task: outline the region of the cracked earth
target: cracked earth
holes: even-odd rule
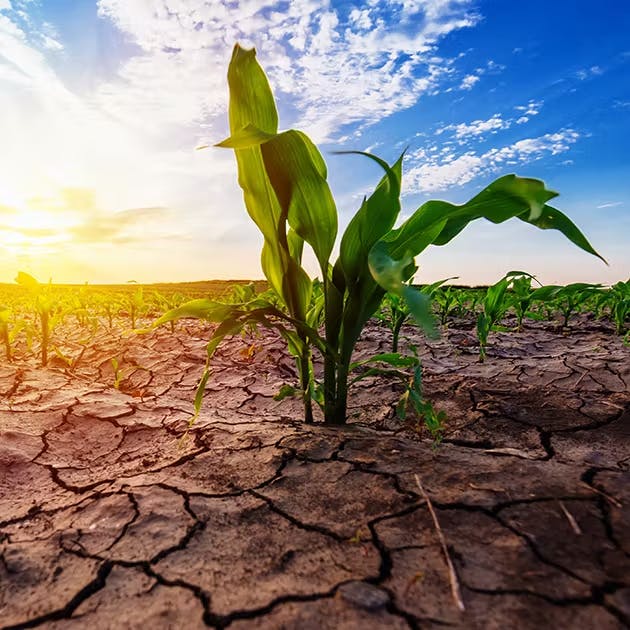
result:
[[[272,399],[283,383],[295,381],[295,367],[273,335],[232,339],[215,356],[202,414],[187,434],[192,398],[204,362],[209,326],[187,323],[142,336],[105,333],[86,345],[68,333],[64,354],[80,358],[72,370],[55,358],[47,369],[24,357],[0,365],[0,627],[5,628],[269,628],[315,629],[432,628],[627,628],[630,622],[630,352],[605,324],[582,319],[568,335],[547,324],[529,323],[522,333],[493,333],[486,363],[479,364],[472,322],[455,322],[438,341],[425,342],[409,327],[404,332],[423,358],[425,394],[448,415],[444,440],[437,449],[414,420],[402,425],[394,417],[399,385],[384,378],[366,379],[350,391],[349,426],[340,429],[302,424],[299,401]],[[445,555],[414,475],[418,476],[434,507],[461,587],[465,610],[460,610],[452,599]],[[371,323],[358,347],[358,359],[388,349],[389,332]],[[123,378],[115,389],[111,357],[118,357]]]

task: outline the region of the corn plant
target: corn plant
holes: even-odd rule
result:
[[[364,326],[380,306],[386,292],[403,298],[415,320],[430,334],[436,334],[427,296],[407,284],[417,271],[414,258],[430,245],[445,246],[473,220],[484,218],[498,224],[514,217],[541,229],[557,229],[584,251],[599,256],[576,226],[561,212],[546,203],[558,194],[545,188],[543,181],[507,175],[494,181],[468,202],[458,206],[444,201],[427,201],[397,228],[393,229],[401,208],[402,155],[391,165],[376,156],[361,152],[351,152],[377,163],[385,173],[372,194],[364,200],[342,235],[338,260],[330,261],[337,234],[338,222],[336,206],[327,182],[327,167],[318,149],[303,132],[295,130],[279,132],[276,106],[266,75],[256,60],[255,51],[235,46],[228,71],[230,137],[217,145],[234,150],[240,184],[248,213],[265,238],[260,263],[274,297],[270,301],[261,296],[240,304],[228,305],[200,299],[165,314],[158,322],[191,315],[219,323],[207,346],[208,362],[222,340],[252,323],[278,330],[296,360],[306,422],[313,422],[312,399],[321,404],[325,423],[333,425],[345,424],[352,354]],[[322,294],[313,304],[313,281],[302,266],[302,253],[306,243],[314,252],[321,273]],[[323,360],[323,383],[316,382],[312,351],[320,353]],[[198,412],[210,370],[207,363],[194,400]],[[317,314],[323,314],[324,330],[320,335]]]
[[[63,318],[64,314],[60,304],[56,303],[48,288],[42,285],[32,276],[24,272],[19,271],[15,281],[19,284],[27,288],[33,297],[34,306],[39,322],[38,332],[41,342],[41,365],[46,366],[48,362],[48,353],[51,333],[54,328]]]
[[[9,321],[11,317],[11,310],[7,307],[0,305],[0,338],[5,347],[5,353],[7,361],[12,361],[12,345],[11,332],[9,328]]]
[[[391,293],[386,293],[382,304],[384,313],[383,319],[392,332],[392,353],[398,353],[399,339],[401,330],[403,325],[411,316],[411,312],[403,296]],[[420,291],[430,298],[435,294],[436,290],[446,282],[456,278],[450,277],[436,282],[421,288]]]
[[[568,328],[570,317],[581,310],[583,304],[591,297],[601,292],[601,285],[597,284],[583,283],[573,283],[565,286],[550,285],[546,285],[535,290],[531,295],[532,300],[541,302],[550,308],[561,313],[562,317],[561,328]]]
[[[524,278],[532,278],[529,273],[518,271],[512,271],[508,273],[496,283],[488,288],[482,302],[483,309],[477,319],[477,335],[479,343],[479,358],[480,362],[485,361],[488,336],[491,331],[505,331],[509,329],[497,325],[504,316],[512,304],[508,294],[508,289],[513,285],[515,281]]]
[[[538,281],[532,276],[528,274],[512,278],[509,297],[512,307],[516,313],[517,321],[517,330],[521,331],[523,319],[527,315],[531,317],[530,308],[534,300],[533,295],[532,281]]]
[[[132,329],[136,329],[137,318],[143,315],[146,310],[147,306],[145,301],[142,287],[138,287],[131,295],[127,296],[126,303]]]
[[[630,280],[623,282],[619,282],[612,286],[607,293],[607,299],[614,324],[618,335],[623,335],[630,319]]]

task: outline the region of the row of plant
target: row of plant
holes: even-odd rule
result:
[[[457,278],[448,278],[430,285],[414,287],[431,300],[431,310],[441,326],[448,326],[451,321],[462,318],[475,320],[481,359],[485,358],[485,349],[490,331],[521,331],[525,319],[554,322],[563,330],[568,329],[571,319],[581,313],[595,319],[612,321],[618,334],[629,338],[628,324],[630,317],[630,281],[616,283],[612,288],[594,284],[576,283],[564,286],[537,286],[536,278],[525,272],[510,272],[490,287],[472,288],[445,284]],[[11,295],[10,306],[0,306],[0,340],[4,346],[6,359],[12,359],[12,349],[21,338],[30,353],[37,343],[45,365],[48,345],[55,329],[68,322],[92,335],[103,329],[132,330],[187,302],[191,296],[177,291],[165,295],[140,287],[125,291],[110,288],[64,287],[60,289],[51,285],[42,285],[26,273],[20,272],[16,281],[28,291]],[[391,352],[397,354],[401,330],[405,323],[414,323],[404,297],[387,292],[375,317],[391,328]],[[211,299],[228,305],[258,299],[271,299],[273,294],[260,292],[253,283],[231,285]],[[314,285],[315,302],[321,298],[322,285],[318,283]],[[176,321],[169,316],[169,326],[174,327]],[[511,317],[514,321],[509,324],[504,320]]]
[[[11,361],[16,348],[23,347],[26,355],[38,352],[43,366],[47,364],[51,352],[62,359],[67,358],[62,349],[63,338],[57,338],[55,331],[70,328],[81,333],[79,338],[83,344],[88,343],[98,332],[117,329],[121,331],[132,330],[147,326],[164,312],[178,306],[194,297],[212,295],[216,299],[229,300],[231,295],[242,295],[242,285],[217,282],[174,285],[158,285],[161,290],[156,289],[153,285],[141,286],[135,284],[107,287],[85,285],[81,286],[44,284],[25,272],[18,272],[15,286],[0,286],[0,340],[5,358]],[[171,329],[174,330],[175,322],[171,322]],[[259,288],[265,283],[258,283]]]
[[[587,283],[574,283],[567,285],[541,285],[530,273],[519,271],[510,271],[491,287],[467,288],[444,284],[452,278],[417,288],[431,298],[434,313],[442,326],[447,326],[451,320],[458,318],[474,319],[475,323],[481,362],[485,359],[489,333],[493,331],[521,331],[525,319],[555,322],[560,330],[567,332],[573,317],[581,313],[597,320],[607,320],[613,323],[616,334],[623,336],[626,343],[630,343],[630,281],[619,282],[610,287]],[[392,352],[398,351],[400,333],[404,323],[410,320],[411,313],[406,303],[400,296],[387,294],[378,317],[392,330]],[[510,318],[514,319],[512,323],[506,322]]]

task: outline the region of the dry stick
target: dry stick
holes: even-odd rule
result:
[[[582,531],[573,515],[570,513],[562,501],[558,501],[559,505],[561,509],[568,521],[572,529],[576,535],[581,535]]]
[[[588,371],[585,370],[580,376],[576,382],[573,387],[573,389],[577,389],[577,388],[584,378],[587,376],[588,372]]]
[[[431,501],[428,495],[424,489],[417,474],[414,475],[417,484],[430,512],[446,561],[448,569],[450,586],[453,598],[457,606],[463,612],[465,608],[461,593],[460,587],[456,572],[449,553],[444,535],[439,523]]]
[[[622,503],[614,497],[585,482],[581,481],[581,485],[593,492],[598,494],[602,496],[607,500],[614,506],[618,508],[622,508]]]

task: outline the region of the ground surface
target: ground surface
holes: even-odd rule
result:
[[[531,325],[523,334],[495,334],[486,364],[477,363],[474,335],[466,322],[455,323],[438,342],[417,342],[424,360],[426,394],[449,415],[446,437],[439,449],[409,426],[403,431],[391,414],[399,392],[388,380],[362,381],[351,396],[351,426],[341,430],[301,424],[298,402],[271,398],[283,382],[292,382],[293,366],[273,337],[230,341],[217,355],[203,412],[187,439],[181,440],[190,414],[192,396],[203,362],[207,328],[189,324],[190,335],[161,329],[148,336],[100,334],[83,349],[79,338],[65,346],[66,355],[80,356],[72,373],[56,357],[45,370],[32,360],[0,365],[0,626],[4,628],[270,628],[314,629],[431,628],[624,628],[630,623],[630,353],[604,324],[582,320],[568,337],[546,325]],[[439,538],[414,476],[432,499],[461,587],[465,611],[455,606]],[[362,356],[388,348],[388,330],[373,324],[359,349]],[[120,389],[115,389],[111,358],[117,356],[121,365]]]

